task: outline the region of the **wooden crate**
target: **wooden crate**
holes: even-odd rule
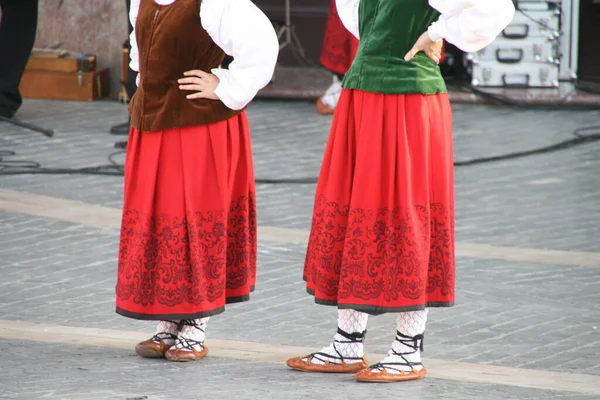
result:
[[[84,72],[93,72],[96,68],[96,57],[93,55],[80,55],[63,51],[48,51],[34,50],[31,55],[26,66],[26,70],[63,72],[76,72],[80,70]]]
[[[109,95],[110,85],[110,76],[108,68],[104,68],[90,72],[65,72],[34,70],[26,70],[21,80],[20,89],[22,96],[26,98],[80,101],[91,101],[103,98]]]

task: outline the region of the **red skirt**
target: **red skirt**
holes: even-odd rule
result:
[[[124,203],[118,267],[117,298],[117,313],[131,318],[152,320],[201,318],[223,312],[225,304],[248,300],[256,280],[256,249],[257,243],[254,175],[248,124],[245,112],[228,120],[208,125],[153,132],[142,132],[132,129],[129,138],[125,170]]]
[[[330,10],[327,21],[320,61],[325,68],[332,72],[344,75],[349,69],[357,51],[359,42],[345,27],[338,15],[335,0],[331,0]]]
[[[386,95],[353,90],[343,90],[334,117],[317,188],[313,219],[304,272],[308,292],[314,296],[317,303],[376,314],[453,305],[455,277],[454,237],[453,161],[450,105],[446,94],[430,95]]]

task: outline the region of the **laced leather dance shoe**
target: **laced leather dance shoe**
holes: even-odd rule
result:
[[[426,369],[423,367],[418,370],[413,369],[412,371],[399,371],[399,373],[394,373],[388,372],[388,368],[375,364],[355,374],[355,379],[360,382],[378,382],[383,383],[416,380],[426,376]],[[376,373],[372,369],[380,367],[380,368]]]
[[[293,369],[305,372],[338,373],[355,373],[362,370],[369,365],[365,357],[355,357],[343,356],[336,346],[336,343],[342,344],[357,343],[362,343],[364,339],[366,332],[350,334],[338,328],[338,334],[344,337],[345,341],[333,341],[333,350],[338,354],[334,355],[322,352],[313,353],[305,356],[288,359],[286,364]],[[313,363],[312,360],[317,360],[321,363]],[[332,363],[331,359],[335,360]]]
[[[369,365],[365,357],[360,358],[361,362],[347,363],[340,358],[340,363],[333,363],[329,361],[324,361],[324,364],[316,364],[312,363],[313,358],[323,355],[323,353],[314,353],[310,355],[288,359],[286,363],[289,367],[299,371],[308,372],[331,373],[355,373],[364,369]],[[330,355],[326,355],[327,357],[331,357]]]
[[[419,350],[423,351],[423,335],[418,335],[413,337],[407,336],[397,331],[397,337],[402,339],[395,339],[405,346],[413,350],[406,352],[398,352],[391,349],[389,355],[402,358],[402,362],[381,362],[370,366],[355,374],[355,379],[360,382],[380,382],[382,383],[407,381],[419,379],[426,375],[426,370],[421,362],[412,362],[408,360],[406,356],[414,354]],[[420,369],[415,368],[420,366]],[[410,368],[410,370],[405,369]]]
[[[193,328],[204,333],[204,328],[195,320],[181,320],[179,323],[179,329],[180,333],[172,347],[166,351],[165,356],[169,361],[183,362],[194,361],[204,358],[208,353],[208,348],[204,346],[204,342],[185,337],[182,329],[185,326]]]
[[[184,362],[195,361],[204,358],[208,353],[208,348],[204,346],[204,342],[200,342],[190,339],[178,338],[175,345],[166,351],[165,356],[167,360],[171,361],[180,362]],[[200,346],[202,350],[198,351],[193,347],[197,345]]]
[[[145,341],[138,343],[135,348],[135,352],[140,356],[144,358],[164,358],[166,353],[171,346],[163,341],[169,339],[176,340],[178,336],[168,332],[159,332],[151,338]]]
[[[335,109],[329,106],[323,102],[323,96],[322,96],[317,99],[315,106],[316,104],[316,110],[319,115],[333,115],[335,111]]]

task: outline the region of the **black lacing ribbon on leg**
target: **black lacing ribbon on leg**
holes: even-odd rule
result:
[[[177,339],[177,335],[174,334],[169,332],[166,332],[162,331],[164,332],[159,332],[157,333],[150,339],[152,342],[159,343],[163,342],[168,339],[175,340]],[[169,322],[176,325],[179,323],[175,321],[170,321],[168,320],[164,322]]]
[[[204,348],[204,342],[197,341],[192,339],[180,337],[178,336],[173,347],[179,349],[190,351],[195,351],[194,346],[199,346],[200,348]],[[179,324],[179,331],[184,326],[190,326],[201,331],[205,334],[205,330],[199,326],[195,320],[181,320]]]
[[[416,372],[414,366],[422,366],[422,362],[410,362],[405,356],[414,354],[418,351],[424,352],[423,342],[424,340],[424,334],[417,335],[413,337],[405,335],[398,331],[397,332],[396,340],[403,345],[412,349],[412,351],[402,352],[396,352],[392,348],[388,354],[401,357],[405,362],[394,362],[378,363],[370,366],[369,369],[381,371],[382,369],[393,370],[401,373],[411,372],[396,367],[402,366],[410,368],[412,372]]]
[[[338,327],[337,333],[347,339],[343,341],[339,340],[334,340],[333,344],[333,348],[338,356],[330,354],[321,352],[312,353],[305,357],[307,359],[315,359],[324,363],[328,361],[333,364],[337,364],[346,363],[346,360],[362,361],[364,357],[344,357],[339,351],[336,346],[336,343],[346,344],[353,343],[363,343],[364,339],[366,335],[367,331],[350,333],[344,331]],[[334,359],[335,361],[330,360]],[[324,359],[321,357],[325,357]]]

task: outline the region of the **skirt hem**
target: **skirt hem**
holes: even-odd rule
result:
[[[314,297],[314,300],[316,304],[328,306],[337,306],[338,309],[350,309],[372,315],[379,315],[387,313],[396,313],[422,310],[426,308],[454,307],[454,301],[450,302],[429,302],[419,305],[400,307],[388,307],[374,306],[362,304],[348,304],[344,303],[340,304],[337,300],[330,300],[320,299],[315,296],[315,292],[307,287],[307,293]]]
[[[129,318],[139,320],[171,320],[194,319],[204,318],[222,314],[225,310],[225,306],[210,310],[196,313],[188,314],[145,314],[128,311],[117,306],[115,312],[120,315]],[[226,298],[226,304],[232,304],[250,301],[250,294],[241,296],[232,297]],[[250,288],[250,292],[254,291],[255,287],[254,286]]]

